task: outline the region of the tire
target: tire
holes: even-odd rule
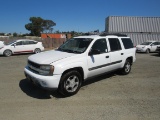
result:
[[[148,50],[147,48],[146,53],[149,54],[150,52],[149,48]]]
[[[121,71],[122,74],[125,75],[129,74],[131,70],[131,61],[128,59],[127,59],[124,65],[124,66]]]
[[[34,51],[35,54],[40,53],[42,51],[38,48],[37,47]]]
[[[3,54],[4,54],[4,56],[8,57],[12,55],[12,51],[10,50],[5,50]]]
[[[61,78],[61,79],[58,90],[62,95],[68,97],[66,96],[70,96],[76,94],[79,90],[81,86],[82,82],[82,78],[79,72],[78,72],[74,70],[70,71],[64,74]]]

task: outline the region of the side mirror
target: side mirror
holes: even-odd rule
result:
[[[10,45],[15,47],[17,45],[15,44]]]
[[[92,49],[89,53],[89,56],[100,54],[100,50],[96,49]]]

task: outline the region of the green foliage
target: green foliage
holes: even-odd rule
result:
[[[43,23],[43,33],[45,31],[51,33],[52,33],[53,28],[51,28],[57,24],[55,23],[51,20],[44,20]]]
[[[4,33],[0,33],[1,36],[4,36],[6,34]]]
[[[18,35],[15,31],[13,34],[13,37],[17,37]]]
[[[51,30],[50,31],[54,29],[52,27],[56,25],[56,23],[55,23],[51,20],[45,20],[40,17],[30,17],[30,23],[26,24],[25,27],[25,28],[31,32],[30,34],[34,36],[39,36],[42,34],[40,33],[47,30]]]

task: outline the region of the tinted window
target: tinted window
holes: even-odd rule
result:
[[[153,42],[145,42],[141,44],[139,45],[149,45]]]
[[[121,39],[123,43],[125,49],[128,49],[133,48],[133,44],[130,38],[123,38]]]
[[[29,44],[37,44],[37,42],[35,41],[29,41]]]
[[[17,46],[22,45],[23,45],[22,41],[18,42],[16,42],[16,44]]]
[[[153,43],[151,44],[153,45],[160,45],[160,42],[155,42]]]
[[[109,40],[111,51],[116,51],[121,50],[121,46],[118,38],[110,38],[107,40]]]
[[[93,44],[92,49],[96,49],[100,51],[100,53],[106,53],[107,51],[107,46],[106,39],[99,39]]]
[[[29,45],[29,41],[23,41],[23,45]]]

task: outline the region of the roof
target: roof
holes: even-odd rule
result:
[[[108,36],[111,37],[127,37],[127,35],[118,33],[103,33],[99,35],[93,35],[83,36],[73,37],[76,38],[99,38],[103,37],[103,38]]]

